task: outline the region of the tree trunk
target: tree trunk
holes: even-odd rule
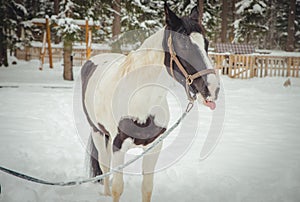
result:
[[[54,7],[53,5],[54,9],[53,7],[54,11],[54,14],[57,15],[59,14],[59,5],[60,1],[58,0],[54,0]],[[55,35],[54,43],[57,44],[60,42],[60,37],[57,35]]]
[[[235,29],[233,23],[234,21],[235,23],[236,17],[236,7],[235,9],[236,0],[232,0],[231,3],[230,9],[231,11],[227,13],[232,16],[230,16],[230,20],[229,23],[231,24],[231,28],[229,36],[229,41],[232,42],[234,41],[235,35]]]
[[[296,5],[296,0],[290,0],[289,16],[288,19],[288,34],[287,38],[286,51],[294,51],[295,35],[295,19]]]
[[[0,46],[0,66],[4,65],[6,68],[8,65],[7,50],[7,40],[2,31],[1,29],[0,31],[0,39],[1,37]]]
[[[273,0],[269,0],[268,3],[269,8],[270,11],[268,23],[269,31],[266,36],[265,41],[264,47],[269,48],[267,49],[272,49],[276,48],[275,38],[276,30],[276,12],[275,6],[276,2]]]
[[[114,12],[113,15],[114,16],[112,28],[113,39],[115,40],[112,44],[112,52],[119,53],[121,53],[121,49],[119,41],[118,42],[117,37],[121,32],[121,18],[120,14],[121,10],[121,0],[113,0],[113,8]]]
[[[227,24],[228,24],[227,20],[228,12],[228,4],[227,0],[222,0],[222,6],[221,21],[222,19],[221,26],[221,42],[224,43],[228,41],[227,38],[227,34],[228,28]]]
[[[64,54],[64,69],[63,78],[66,80],[73,80],[73,76],[72,61],[72,41],[65,39],[64,40],[64,48],[63,46]]]
[[[120,17],[121,9],[121,0],[114,0],[113,3],[113,11],[114,9],[113,17],[114,15],[113,24],[112,31],[113,37],[114,37],[120,34],[121,32],[121,15]]]
[[[201,22],[202,24],[204,9],[204,0],[198,0],[197,5],[198,3],[199,17],[199,22]]]
[[[57,15],[59,14],[59,0],[54,0],[54,14]]]

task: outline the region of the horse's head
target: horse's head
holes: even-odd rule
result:
[[[189,16],[187,16],[180,18],[165,5],[166,25],[164,33],[163,45],[165,52],[165,56],[164,63],[167,68],[168,73],[177,81],[185,87],[189,100],[196,100],[196,99],[212,109],[215,109],[215,100],[217,99],[220,87],[219,86],[219,77],[217,76],[208,56],[208,41],[204,35],[204,31],[199,20],[199,13],[197,7],[193,8]]]

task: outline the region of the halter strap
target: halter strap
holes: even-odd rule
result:
[[[172,37],[171,32],[168,39],[168,45],[170,56],[170,72],[172,76],[175,80],[177,80],[174,74],[173,61],[176,63],[179,69],[182,73],[184,76],[186,80],[186,84],[185,88],[188,99],[192,102],[196,100],[196,95],[192,96],[189,90],[190,85],[192,84],[194,80],[208,74],[216,74],[215,70],[213,69],[208,69],[202,70],[192,75],[187,73],[187,72],[177,57],[176,53],[173,48],[172,41]]]

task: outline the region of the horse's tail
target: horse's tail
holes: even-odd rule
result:
[[[89,153],[90,157],[89,161],[90,171],[90,177],[94,177],[102,174],[102,171],[99,164],[98,159],[98,152],[96,148],[92,137],[90,135],[89,142]]]

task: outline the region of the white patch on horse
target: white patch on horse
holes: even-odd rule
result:
[[[119,54],[102,54],[91,58],[92,62],[99,65],[89,82],[87,95],[85,102],[90,115],[94,123],[102,123],[110,134],[113,140],[117,134],[118,124],[122,117],[133,117],[140,123],[144,123],[149,115],[155,116],[155,123],[159,126],[166,127],[169,120],[169,111],[166,99],[166,90],[150,84],[157,84],[157,80],[165,69],[163,64],[164,58],[164,52],[162,46],[162,42],[164,30],[163,29],[145,40],[144,44],[137,50],[131,53],[126,57]],[[153,110],[153,106],[159,106],[162,110]],[[167,113],[161,113],[162,111]]]
[[[205,68],[210,69],[214,69],[213,65],[210,60],[205,50],[205,40],[202,34],[201,34],[197,32],[194,32],[190,34],[190,36],[191,42],[197,45],[199,49],[202,56],[203,61],[206,66]],[[207,83],[208,89],[211,94],[211,96],[207,98],[207,101],[212,101],[216,99],[216,92],[219,87],[219,80],[218,75],[214,74],[208,74],[207,77]]]
[[[202,56],[202,58],[206,67],[203,67],[209,69],[213,69],[213,66],[207,55],[206,51],[205,50],[205,41],[203,35],[197,32],[194,32],[190,34],[190,38],[192,43],[198,46],[199,49]]]

